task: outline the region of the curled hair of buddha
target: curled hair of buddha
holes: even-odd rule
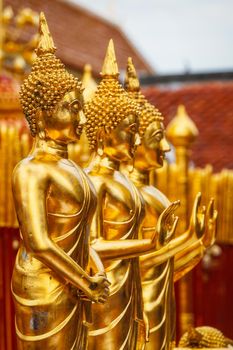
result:
[[[86,134],[88,138],[91,150],[96,148],[98,130],[102,127],[107,126],[111,129],[117,127],[120,122],[130,115],[138,115],[140,108],[137,102],[130,98],[118,80],[119,73],[115,55],[113,40],[110,40],[101,73],[102,79],[93,98],[85,104],[84,111],[87,119],[86,126]]]
[[[147,128],[152,122],[157,121],[163,121],[163,117],[160,111],[146,100],[145,96],[141,93],[139,80],[134,66],[131,57],[128,58],[126,73],[124,86],[129,96],[139,104],[141,109],[140,120],[139,133],[142,138]]]
[[[63,98],[65,94],[74,90],[75,89],[82,90],[81,82],[66,70],[62,62],[54,54],[56,50],[50,33],[48,27],[44,14],[41,12],[40,17],[39,32],[40,36],[38,45],[36,51],[37,57],[33,63],[31,72],[27,78],[24,81],[21,87],[20,94],[20,100],[22,108],[29,125],[32,136],[37,135],[37,123],[36,116],[37,110],[43,110],[48,112],[52,112],[59,101]]]

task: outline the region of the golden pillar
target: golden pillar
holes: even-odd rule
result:
[[[187,229],[189,209],[190,204],[188,200],[188,190],[189,192],[188,176],[190,156],[190,149],[198,134],[198,131],[195,125],[187,114],[184,106],[180,105],[174,118],[167,127],[167,137],[175,147],[176,165],[175,169],[176,175],[176,189],[177,187],[176,195],[181,201],[181,205],[178,212],[180,218],[179,227],[181,232]],[[178,326],[181,333],[187,330],[188,326],[193,326],[194,322],[193,305],[192,275],[188,274],[181,279],[179,283],[179,299],[178,303],[179,307]]]

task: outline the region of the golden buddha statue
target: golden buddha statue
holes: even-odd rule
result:
[[[139,263],[138,256],[154,250],[157,237],[156,232],[153,238],[142,240],[138,239],[139,228],[144,214],[144,202],[135,186],[126,176],[119,171],[120,162],[133,158],[135,147],[140,141],[137,133],[138,125],[138,113],[139,107],[137,103],[130,99],[118,81],[118,70],[112,39],[108,47],[102,70],[102,79],[92,100],[85,104],[85,114],[87,118],[86,132],[91,148],[96,154],[86,170],[96,189],[98,196],[96,211],[92,225],[92,246],[98,253],[105,266],[107,277],[111,283],[109,299],[106,304],[97,307],[93,306],[93,324],[89,334],[89,349],[127,349],[134,350],[144,349],[146,338],[146,328],[144,318]]]
[[[80,82],[65,70],[64,66],[54,53],[55,49],[43,12],[40,16],[40,38],[36,52],[37,57],[32,66],[32,71],[21,87],[20,98],[24,113],[29,124],[34,141],[30,154],[17,165],[13,174],[13,194],[21,235],[21,240],[12,277],[12,290],[15,306],[18,350],[53,350],[87,349],[87,331],[90,314],[91,301],[99,303],[105,302],[108,294],[108,281],[102,273],[92,276],[88,273],[89,251],[89,229],[96,203],[96,196],[93,186],[83,171],[71,161],[67,159],[67,144],[78,139],[85,121],[83,110],[82,86]],[[97,266],[101,265],[91,248],[90,254]]]
[[[193,211],[188,230],[177,238],[173,238],[177,221],[173,213],[179,203],[174,203],[166,222],[164,234],[158,237],[161,248],[156,251],[140,257],[140,268],[141,272],[144,304],[144,309],[148,318],[150,330],[149,342],[146,346],[146,349],[168,349],[174,340],[175,336],[175,309],[173,280],[181,277],[192,268],[200,260],[206,247],[213,243],[214,239],[215,229],[216,213],[213,206],[213,199],[210,203],[206,215],[204,208],[200,206],[201,197],[199,193],[194,204]],[[170,205],[169,199],[158,190],[149,184],[149,174],[151,169],[162,167],[164,156],[170,149],[165,137],[164,127],[162,122],[163,118],[160,112],[146,100],[140,91],[140,87],[136,72],[131,59],[129,57],[127,68],[126,82],[125,85],[129,96],[140,104],[141,108],[139,132],[141,139],[141,143],[136,150],[134,158],[134,170],[128,173],[130,178],[138,188],[145,202],[145,215],[140,230],[142,239],[153,237],[156,227],[160,222],[160,215],[164,209]]]

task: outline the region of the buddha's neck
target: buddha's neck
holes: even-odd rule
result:
[[[92,170],[98,169],[98,172],[101,171],[111,172],[118,171],[120,166],[120,162],[111,158],[105,154],[102,156],[100,156],[96,153],[89,164],[88,168]]]
[[[101,157],[100,163],[100,167],[103,167],[114,171],[114,170],[118,171],[120,166],[120,162],[111,158],[106,155],[103,155],[103,157]]]
[[[31,152],[31,154],[36,154],[45,153],[53,155],[59,158],[68,158],[68,151],[67,144],[61,143],[60,142],[49,139],[45,140],[41,139],[37,136],[36,135]]]
[[[150,185],[149,184],[149,171],[143,171],[136,168],[134,168],[132,172],[129,173],[129,176],[130,178],[136,186]]]

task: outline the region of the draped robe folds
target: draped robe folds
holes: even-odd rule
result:
[[[87,347],[88,322],[85,322],[86,315],[85,310],[88,310],[91,302],[80,300],[77,294],[77,289],[27,251],[22,240],[17,256],[14,268],[12,280],[12,291],[15,305],[16,317],[16,326],[18,350],[85,350]],[[47,212],[48,232],[51,240],[57,244],[62,249],[86,271],[89,258],[89,229],[93,205],[95,206],[96,196],[87,177],[78,167],[74,165],[74,177],[76,181],[78,180],[83,192],[83,203],[76,214]],[[50,200],[48,194],[47,202]]]
[[[146,350],[168,350],[175,338],[175,303],[173,278],[174,264],[174,258],[171,258],[159,265],[153,261],[153,252],[143,256],[140,262],[140,267],[142,283],[144,306],[144,310],[149,322],[150,333],[149,336],[149,341],[146,345]],[[142,238],[148,238],[152,237],[156,230],[157,219],[162,212],[170,203],[168,199],[159,191],[157,189],[150,186],[140,186],[139,189],[145,201],[145,216],[142,225]]]
[[[111,282],[110,291],[110,295],[107,301],[104,305],[94,304],[92,310],[92,316],[93,322],[89,332],[88,350],[102,349],[115,350],[140,350],[144,349],[146,336],[146,329],[144,321],[142,295],[139,262],[139,258],[127,258],[129,259],[109,260],[105,263],[107,278]],[[134,184],[130,183],[127,190],[130,194],[134,207],[130,210],[131,216],[128,220],[120,221],[119,216],[113,220],[108,220],[103,216],[103,239],[108,240],[121,239],[119,240],[130,239],[138,239],[138,232],[141,221],[144,214],[144,202]],[[103,207],[103,211],[108,210]],[[96,180],[93,180],[94,185]],[[107,199],[111,202],[111,199]]]

